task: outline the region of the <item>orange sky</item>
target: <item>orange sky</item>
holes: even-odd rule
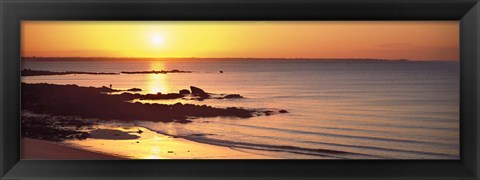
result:
[[[22,56],[67,57],[249,57],[272,58],[369,58],[392,59],[432,60],[459,60],[459,21],[299,21],[178,21],[32,21],[22,21]]]

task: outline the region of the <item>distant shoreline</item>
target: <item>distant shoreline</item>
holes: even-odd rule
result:
[[[189,57],[179,58],[175,57],[155,58],[129,57],[21,57],[22,61],[133,61],[131,60],[140,61],[220,61],[224,60],[235,61],[253,61],[264,60],[268,61],[289,60],[312,61],[365,61],[369,62],[373,61],[386,62],[457,62],[460,60],[423,60],[401,59],[387,59],[365,58],[256,58],[252,57],[238,58],[229,57],[221,58],[215,58],[193,57]]]
[[[27,76],[41,76],[62,75],[75,75],[79,74],[94,75],[110,75],[131,74],[160,74],[181,73],[192,73],[192,71],[186,71],[174,69],[175,70],[161,70],[141,71],[131,71],[111,72],[93,72],[73,71],[59,71],[61,72],[53,71],[38,70],[26,69],[22,69],[21,74],[22,77]]]

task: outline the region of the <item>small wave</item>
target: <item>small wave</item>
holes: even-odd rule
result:
[[[227,147],[232,148],[241,148],[245,149],[258,150],[278,152],[284,152],[296,154],[308,155],[324,157],[340,159],[352,159],[356,158],[369,159],[385,159],[386,157],[351,152],[345,151],[334,150],[326,149],[319,149],[299,147],[295,146],[281,145],[277,145],[259,144],[242,142],[238,142],[208,138],[200,137],[191,137],[185,136],[184,138],[193,141],[202,143],[215,145]]]
[[[328,133],[316,132],[304,131],[300,130],[282,129],[266,127],[248,125],[234,124],[228,124],[231,125],[240,126],[259,129],[269,130],[282,132],[286,132],[302,134],[306,134],[319,135],[332,137],[343,138],[364,139],[368,140],[372,140],[388,142],[397,142],[406,143],[423,144],[427,144],[445,146],[451,146],[451,144],[432,142],[421,141],[415,140],[400,139],[384,138],[378,137],[358,136],[351,135],[337,134]]]
[[[267,151],[278,152],[284,152],[296,154],[308,155],[339,159],[386,159],[387,157],[359,153],[344,151],[325,149],[320,149],[300,147],[295,146],[281,145],[257,144],[254,143],[238,142],[208,138],[204,136],[198,136],[187,135],[183,136],[175,136],[196,142],[214,145],[232,148],[233,149],[237,148],[246,149]],[[153,131],[165,135],[174,136],[169,134],[146,127],[143,127]]]
[[[378,147],[372,146],[352,145],[335,143],[321,142],[316,141],[300,140],[295,140],[296,142],[312,144],[319,145],[323,145],[341,147],[353,148],[364,149],[380,151],[385,152],[389,152],[406,153],[410,154],[423,155],[439,157],[450,159],[458,159],[459,157],[455,155],[448,154],[442,153],[429,152],[412,150],[407,150],[388,148]],[[269,139],[273,139],[272,137],[268,136],[254,136],[257,137],[265,138]]]

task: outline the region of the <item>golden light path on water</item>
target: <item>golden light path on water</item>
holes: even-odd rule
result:
[[[163,93],[170,92],[170,89],[168,77],[166,74],[155,74],[151,73],[153,74],[147,74],[147,83],[148,91],[151,92],[157,92],[155,93],[161,92]],[[166,70],[165,65],[163,61],[151,61],[150,64],[150,69],[158,71],[162,70]]]
[[[147,74],[147,79],[148,77],[147,84],[148,90],[149,92],[158,93],[158,92],[165,93],[170,92],[169,79],[167,74]],[[162,61],[151,61],[150,64],[150,69],[158,71],[162,70],[166,70],[165,63]],[[159,146],[154,146],[152,149],[152,156],[146,158],[152,159],[156,159],[161,158],[154,154],[159,151]],[[169,127],[166,129],[166,133],[171,134],[177,134],[176,131],[175,127]],[[154,138],[154,140],[158,140],[158,138]],[[167,125],[170,126],[172,125]]]

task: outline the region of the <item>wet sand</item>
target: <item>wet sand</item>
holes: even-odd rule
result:
[[[103,153],[88,151],[84,150],[63,145],[60,143],[50,141],[42,140],[27,138],[22,138],[22,148],[21,159],[48,160],[114,160],[127,159],[120,156],[116,156]]]
[[[199,143],[185,139],[159,134],[142,127],[126,127],[104,126],[100,126],[95,128],[93,136],[85,140],[69,140],[58,143],[42,140],[38,140],[27,138],[23,138],[22,151],[22,159],[123,159],[275,159],[275,158],[237,150],[227,147]]]

